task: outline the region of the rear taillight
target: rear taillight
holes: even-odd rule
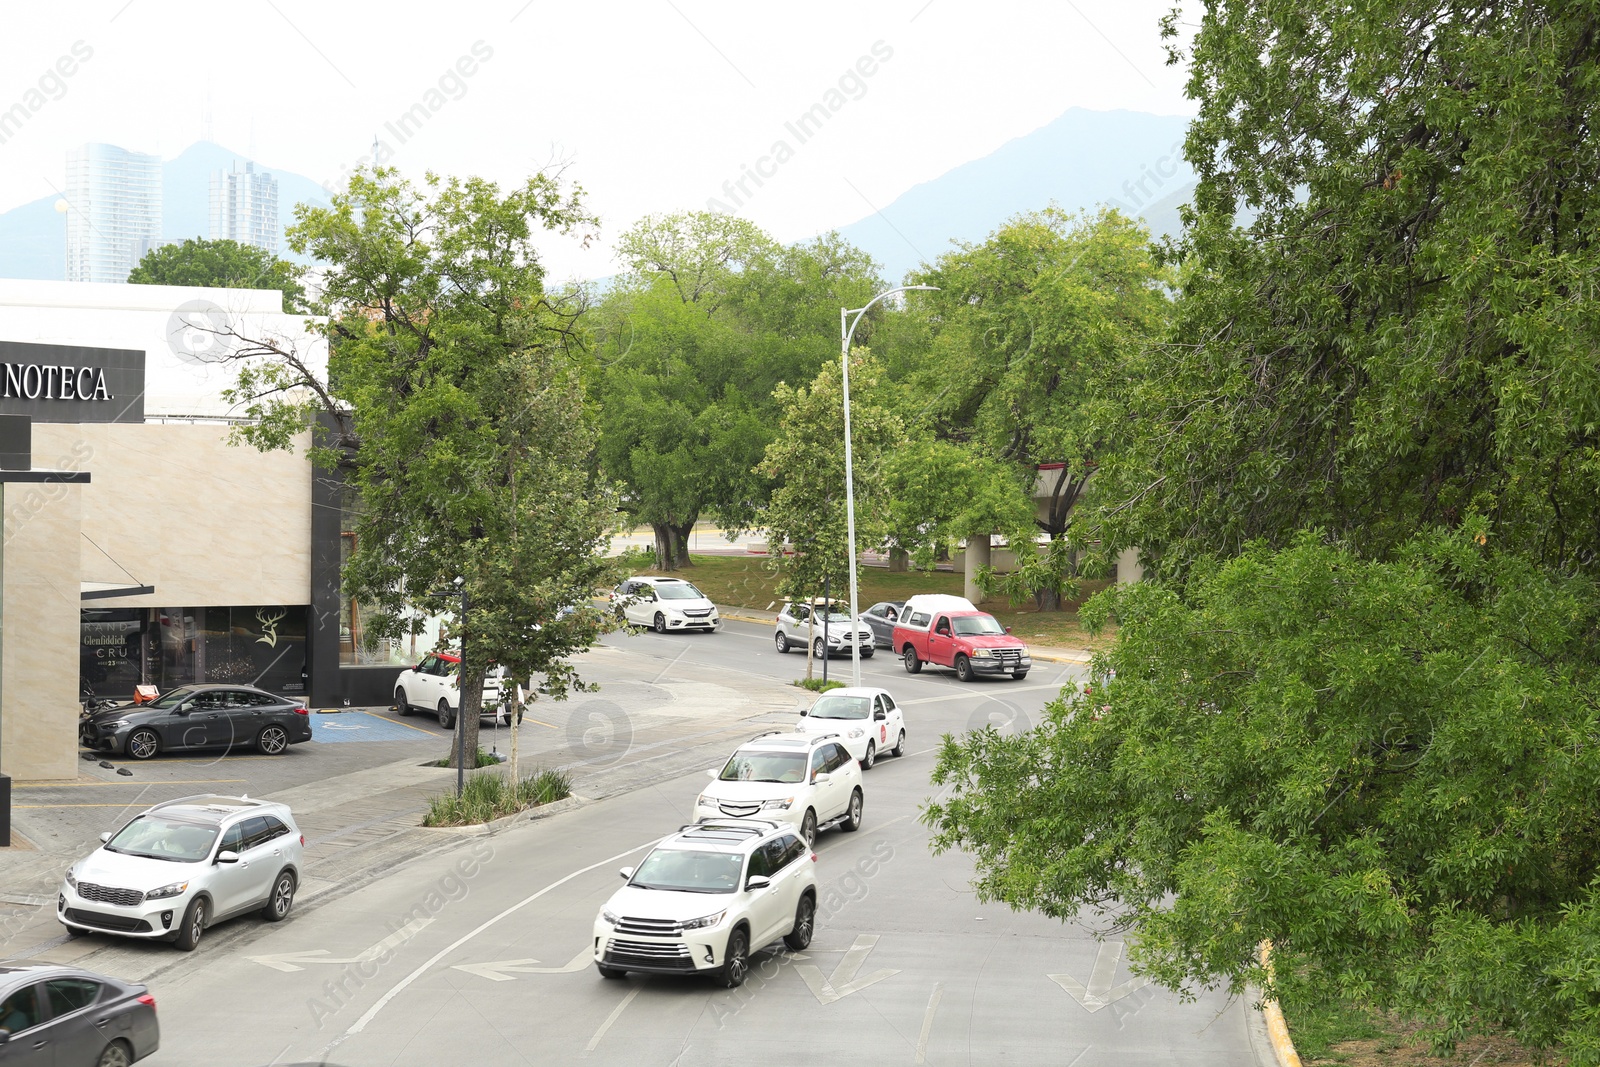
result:
[[[817,862],[817,854],[813,852],[810,857],[812,862]]]
[[[298,706],[292,709],[294,714],[305,716],[308,715],[308,709],[303,706]]]
[[[137,1001],[142,1004],[147,1006],[153,1010],[157,1009],[155,999],[152,995],[146,994],[138,997]]]
[[[299,837],[300,844],[302,848],[305,846],[305,839],[303,833]]]

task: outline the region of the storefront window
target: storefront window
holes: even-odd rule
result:
[[[362,602],[350,595],[348,587],[342,587],[340,602],[340,665],[345,666],[410,666],[417,662],[419,645],[425,651],[432,648],[432,644],[410,636],[395,638],[378,635],[370,623],[378,614],[377,606]],[[355,527],[358,517],[358,507],[354,491],[347,486],[343,489],[341,508],[341,576],[345,573],[357,542]]]
[[[233,681],[281,693],[305,692],[308,668],[306,654],[307,606],[260,606],[130,609],[86,609],[81,612],[80,689],[83,695],[117,698],[131,697],[136,684],[152,684],[163,692],[183,684]]]

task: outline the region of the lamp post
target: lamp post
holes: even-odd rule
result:
[[[850,604],[852,663],[852,686],[861,684],[859,645],[856,631],[859,625],[856,550],[855,517],[853,494],[853,455],[851,426],[848,360],[851,338],[862,317],[872,306],[892,295],[914,290],[937,291],[938,287],[923,285],[897,286],[879,294],[859,309],[841,309],[841,358],[845,448],[845,466]]]
[[[453,581],[454,589],[428,593],[433,597],[459,597],[460,605],[461,639],[460,662],[458,666],[458,679],[465,681],[467,666],[466,621],[468,600],[463,577],[458,576]],[[460,694],[455,723],[455,744],[457,768],[457,799],[464,794],[464,718],[462,713],[465,705],[464,689]],[[458,681],[458,691],[462,687]]]

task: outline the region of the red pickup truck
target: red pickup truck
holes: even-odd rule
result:
[[[907,600],[893,631],[892,646],[909,673],[919,673],[924,663],[953,668],[961,681],[969,681],[979,674],[1008,675],[1017,680],[1025,678],[1032,664],[1028,649],[992,616],[979,610],[966,598],[943,595],[915,596]]]

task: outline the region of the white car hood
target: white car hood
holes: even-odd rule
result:
[[[699,893],[646,889],[625,885],[611,897],[606,906],[613,914],[636,918],[670,920],[687,920],[700,918],[728,908],[736,901],[737,893]]]
[[[97,848],[93,853],[73,866],[75,877],[80,881],[116,888],[126,888],[146,892],[176,882],[194,878],[208,867],[209,862],[174,862],[124,854],[111,853]]]
[[[812,735],[831,733],[836,733],[847,739],[852,729],[859,729],[865,731],[873,728],[873,721],[869,719],[836,719],[808,716],[800,717],[795,727],[796,732]]]
[[[656,607],[663,610],[681,612],[685,609],[701,610],[714,608],[713,602],[707,598],[677,599],[663,599],[655,602]]]
[[[750,781],[724,781],[719,779],[711,781],[702,791],[702,795],[729,801],[751,801],[781,799],[793,796],[807,788],[806,784],[801,782],[785,783]]]

